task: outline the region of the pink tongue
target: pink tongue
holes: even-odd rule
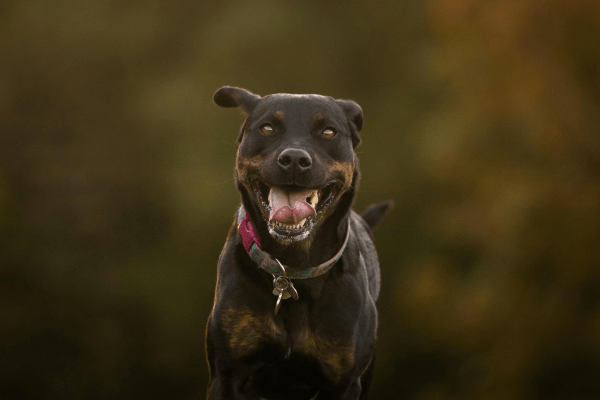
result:
[[[314,190],[303,190],[291,192],[285,191],[280,188],[272,188],[270,192],[271,198],[271,206],[270,219],[287,224],[297,224],[305,218],[309,216],[316,216],[316,211],[310,204],[306,202],[306,198],[312,194]]]

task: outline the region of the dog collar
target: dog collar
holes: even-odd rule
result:
[[[274,259],[266,252],[261,249],[258,235],[242,205],[238,212],[237,220],[238,222],[238,230],[242,238],[243,244],[246,251],[252,260],[257,263],[259,267],[276,277],[287,276],[288,279],[304,279],[316,277],[326,272],[338,261],[346,247],[349,237],[350,230],[349,221],[346,236],[343,244],[340,250],[329,260],[315,267],[304,269],[297,269],[281,266],[278,260]]]

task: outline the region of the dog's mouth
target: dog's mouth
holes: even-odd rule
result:
[[[326,211],[339,192],[339,186],[335,182],[331,182],[318,189],[314,189],[296,186],[270,186],[257,179],[252,181],[252,187],[271,235],[282,242],[294,242],[306,239],[324,216]]]

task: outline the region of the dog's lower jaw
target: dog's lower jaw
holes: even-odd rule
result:
[[[270,222],[268,216],[271,210],[271,206],[260,192],[259,188],[249,180],[243,181],[237,180],[238,189],[242,195],[242,203],[245,210],[250,213],[250,218],[254,226],[258,228],[259,236],[263,235],[259,233],[266,232],[275,240],[282,245],[287,246],[294,243],[306,241],[310,237],[313,227],[309,217],[304,225],[307,229],[299,235],[289,236],[278,233]],[[264,240],[263,236],[259,238]]]
[[[258,213],[258,216],[255,218],[261,226],[265,226],[270,236],[277,244],[288,248],[292,248],[303,251],[309,251],[317,235],[320,228],[332,215],[336,213],[336,209],[337,203],[344,193],[338,195],[339,197],[333,200],[331,206],[326,209],[323,213],[319,213],[317,218],[312,217],[308,217],[303,227],[303,231],[298,234],[292,236],[279,233],[274,226],[274,224],[267,222],[262,213]],[[260,207],[257,207],[260,211]]]
[[[347,198],[352,197],[352,190],[339,194],[323,216],[317,221],[311,221],[315,225],[304,240],[290,240],[286,237],[279,238],[271,232],[267,223],[255,199],[247,189],[243,186],[241,191],[243,205],[259,236],[261,248],[273,257],[278,259],[285,265],[297,269],[302,269],[315,266],[331,258],[340,248],[345,238],[349,215],[352,202]]]
[[[291,236],[282,235],[276,232],[275,229],[270,226],[269,225],[268,229],[271,236],[280,243],[285,246],[291,245],[295,243],[303,243],[311,235],[312,227],[295,236]]]
[[[269,206],[265,199],[255,193],[255,188],[250,179],[243,181],[236,175],[237,186],[242,198],[242,204],[255,228],[258,234],[262,249],[281,261],[284,265],[300,269],[320,264],[335,254],[344,239],[347,225],[347,219],[353,204],[353,200],[360,180],[360,173],[355,167],[350,185],[344,185],[330,201],[326,208],[322,209],[318,219],[308,216],[306,224],[310,222],[314,224],[305,238],[300,240],[294,240],[282,235],[274,235],[268,225]]]

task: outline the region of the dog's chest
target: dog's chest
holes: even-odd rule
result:
[[[290,356],[295,353],[312,357],[319,362],[325,375],[334,382],[338,381],[343,374],[350,369],[353,364],[355,352],[354,336],[350,333],[342,336],[328,334],[325,327],[317,328],[319,327],[311,328],[306,326],[292,332],[291,333],[292,340],[289,348]]]
[[[268,315],[259,314],[246,307],[227,309],[222,316],[222,324],[227,336],[230,349],[235,357],[244,357],[256,353],[263,353],[266,348],[277,349],[277,354],[272,354],[273,360],[277,362],[288,363],[298,358],[311,358],[319,363],[324,375],[335,383],[353,364],[355,352],[354,332],[344,332],[342,327],[329,326],[326,322],[314,323],[314,316],[309,315],[306,310],[302,310],[282,316]]]

